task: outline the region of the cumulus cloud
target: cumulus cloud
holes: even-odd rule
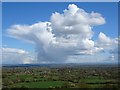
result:
[[[112,39],[104,34],[105,33],[100,32],[99,36],[98,37],[98,43],[97,41],[98,45],[99,46],[103,47],[101,46],[105,47],[108,47],[112,45],[118,45],[118,40],[115,38],[116,39]]]
[[[119,38],[113,38],[113,39],[104,34],[105,33],[100,32],[100,33],[98,37],[98,41],[97,39],[96,45],[97,47],[105,49],[104,50],[104,52],[106,52],[110,54],[110,57],[109,55],[108,60],[118,60],[118,43],[119,45],[118,41],[119,43]]]
[[[63,36],[64,34],[64,36],[69,35],[69,36],[71,35],[73,36],[76,35],[74,36],[78,35],[80,39],[81,37],[82,39],[85,38],[91,39],[93,35],[92,27],[94,26],[101,25],[105,23],[105,19],[103,18],[101,14],[92,12],[90,13],[88,13],[82,9],[77,7],[76,5],[72,4],[71,3],[68,7],[68,9],[65,9],[63,14],[61,14],[57,12],[53,13],[50,20],[51,20],[52,25],[53,33],[55,33],[55,35]]]
[[[118,38],[115,38],[113,39],[105,35],[104,33],[100,32],[99,36],[98,37],[98,41],[97,39],[96,46],[99,47],[104,48],[104,50],[109,50],[110,53],[115,52],[117,53],[118,51]]]
[[[70,59],[69,57],[75,55],[73,56],[80,55],[91,55],[95,53],[104,52],[104,49],[109,47],[109,48],[114,44],[112,43],[117,43],[117,41],[116,39],[112,39],[106,36],[104,33],[100,32],[99,37],[98,35],[98,40],[96,41],[93,40],[94,33],[93,28],[95,26],[101,25],[106,23],[105,19],[104,18],[100,13],[94,12],[88,13],[84,10],[78,7],[74,4],[70,4],[68,7],[68,9],[63,10],[63,13],[60,13],[56,12],[52,14],[50,18],[50,22],[40,22],[30,25],[13,25],[7,30],[9,35],[10,36],[18,39],[23,40],[34,45],[37,53],[38,54],[37,57],[38,61],[43,62],[66,62],[64,61]]]
[[[21,49],[11,48],[1,48],[2,54],[2,63],[5,64],[25,64],[32,63],[33,59],[29,54],[30,53],[26,51]]]

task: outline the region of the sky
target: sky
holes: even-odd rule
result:
[[[3,64],[15,64],[38,63],[92,63],[116,63],[118,59],[117,57],[118,43],[118,3],[114,2],[106,2],[101,3],[93,2],[89,3],[87,2],[67,3],[69,2],[64,3],[60,3],[56,2],[56,3],[51,2],[47,3],[40,2],[34,3],[22,2],[24,3],[12,3],[4,2],[2,5],[2,25],[3,23],[2,32],[2,43],[3,49],[2,47],[3,55],[3,61],[2,59]]]
[[[2,26],[2,3],[0,1],[0,18],[1,22],[0,20],[0,26]],[[2,51],[0,51],[0,66],[2,66]],[[2,37],[2,27],[0,27],[0,37]],[[2,47],[2,38],[0,38],[0,47]]]

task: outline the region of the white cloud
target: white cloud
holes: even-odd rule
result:
[[[111,53],[111,51],[116,52],[118,51],[118,38],[115,38],[113,39],[105,35],[104,33],[100,32],[99,36],[98,37],[98,41],[97,39],[96,46],[99,47],[106,49],[104,50],[109,50]]]
[[[30,55],[29,57],[29,53],[26,51],[21,49],[9,48],[4,48],[0,49],[2,50],[2,63],[5,64],[24,64],[22,63],[26,64],[34,62],[33,61],[33,59]]]
[[[110,56],[108,56],[108,60],[116,60],[114,61],[118,60],[118,42],[119,38],[115,38],[113,39],[104,34],[105,33],[100,32],[100,35],[99,33],[98,39],[96,43],[96,46],[100,48],[103,48],[104,52],[106,52],[110,54]]]
[[[99,36],[98,37],[98,45],[105,47],[106,45],[106,47],[112,44],[113,42],[110,38],[105,35],[104,33],[100,32]]]
[[[9,48],[2,48],[2,51],[5,52],[10,53],[8,52],[13,53],[24,54],[28,54],[28,52],[21,49]]]
[[[68,9],[65,9],[62,14],[61,14],[57,12],[53,13],[50,18],[50,22],[40,22],[30,25],[13,25],[8,29],[8,33],[10,37],[12,37],[23,40],[34,45],[35,45],[36,51],[38,55],[37,56],[38,61],[41,62],[48,62],[46,63],[53,62],[64,62],[68,60],[70,56],[77,55],[91,55],[96,53],[103,52],[105,48],[109,46],[110,49],[112,45],[112,44],[117,42],[117,40],[107,37],[104,33],[100,33],[97,41],[95,41],[92,39],[94,34],[93,27],[99,25],[105,24],[106,21],[105,20],[103,16],[99,13],[94,12],[88,13],[84,10],[80,8],[73,4],[68,5]]]

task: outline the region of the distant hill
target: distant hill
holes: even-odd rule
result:
[[[63,67],[112,67],[110,66],[114,67],[118,67],[118,64],[114,64],[116,63],[113,64],[109,63],[110,64],[102,63],[97,64],[99,63],[95,64],[97,63],[93,63],[87,64],[89,63],[85,64],[87,63],[68,63],[66,64],[3,64],[2,67],[49,67],[54,68],[58,67],[56,68],[60,67],[58,68]]]

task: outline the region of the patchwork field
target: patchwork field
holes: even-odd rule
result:
[[[117,89],[118,87],[118,68],[116,67],[111,66],[105,67],[69,67],[41,67],[38,66],[34,67],[3,67],[3,73],[2,77],[3,81],[2,84],[3,88],[112,88]]]

